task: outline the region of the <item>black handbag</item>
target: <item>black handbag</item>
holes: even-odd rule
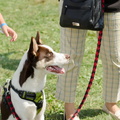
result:
[[[60,20],[60,26],[63,27],[75,28],[79,29],[83,29],[99,31],[103,29],[104,27],[104,11],[102,5],[103,7],[102,3],[103,4],[101,0],[63,0],[62,13],[61,11]]]

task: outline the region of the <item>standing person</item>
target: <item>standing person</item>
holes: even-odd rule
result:
[[[120,120],[120,109],[117,105],[117,103],[120,99],[120,0],[105,0],[105,7],[104,22],[105,26],[104,26],[102,43],[101,48],[100,56],[102,61],[103,69],[103,98],[105,102],[104,111],[105,111],[113,116],[116,120]],[[79,71],[82,61],[84,53],[85,46],[85,42],[87,30],[68,28],[62,28],[61,26],[61,52],[69,54],[74,61],[74,63],[69,63],[66,67],[66,74],[62,76],[60,76],[57,83],[56,98],[65,102],[65,108],[66,118],[67,120],[74,114],[75,110],[76,110],[74,105],[75,95],[79,73]],[[74,120],[79,120],[79,116],[75,116]],[[62,6],[63,0],[60,0],[60,6]]]
[[[7,25],[1,13],[0,14],[0,27],[2,30],[2,31],[7,37],[11,36],[12,38],[11,37],[10,41],[15,41],[17,39],[17,35],[15,31]]]

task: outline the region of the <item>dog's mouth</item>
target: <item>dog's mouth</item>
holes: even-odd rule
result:
[[[65,73],[65,69],[58,66],[54,66],[50,65],[52,66],[47,66],[46,69],[47,71],[59,74],[64,74]]]

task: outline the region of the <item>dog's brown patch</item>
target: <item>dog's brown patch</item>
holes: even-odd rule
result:
[[[53,55],[52,51],[51,51],[48,49],[42,46],[39,46],[39,49],[37,53],[38,58],[37,61],[44,59],[45,59],[46,62],[51,61],[49,60],[53,59],[54,55]]]

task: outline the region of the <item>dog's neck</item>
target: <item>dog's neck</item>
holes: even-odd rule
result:
[[[21,90],[24,90],[34,92],[38,92],[43,89],[44,86],[46,81],[46,74],[43,70],[31,68],[29,66],[27,67],[26,68],[25,63],[27,59],[27,51],[23,56],[17,69],[13,76],[12,80],[12,84],[17,88]],[[29,75],[26,74],[26,71],[28,71]],[[28,70],[28,69],[32,69],[32,72]]]

